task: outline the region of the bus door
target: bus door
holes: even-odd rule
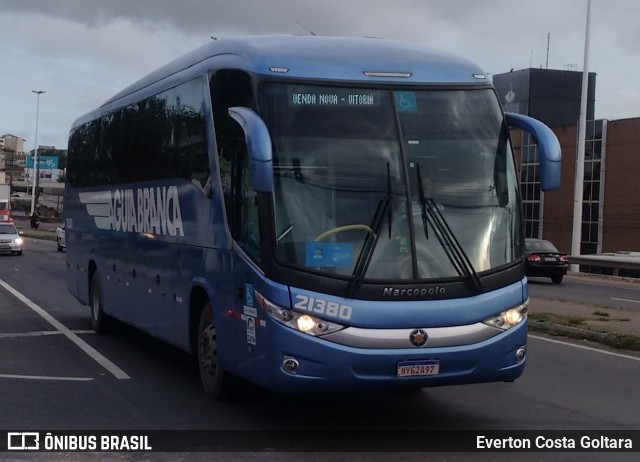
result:
[[[234,314],[234,321],[231,327],[233,342],[233,348],[237,354],[235,363],[243,370],[242,375],[261,375],[261,368],[264,368],[267,348],[266,342],[264,313],[259,313],[254,297],[254,289],[260,290],[263,281],[259,268],[261,260],[260,229],[258,218],[257,193],[252,188],[245,138],[236,137],[231,143],[221,149],[220,166],[227,221],[233,240],[233,274],[235,299]]]

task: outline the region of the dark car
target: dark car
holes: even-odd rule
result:
[[[530,277],[549,277],[554,284],[560,284],[568,269],[568,256],[558,251],[556,247],[549,241],[541,239],[525,239],[526,269],[526,275]]]

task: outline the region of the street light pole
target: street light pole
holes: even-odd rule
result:
[[[31,216],[34,213],[36,204],[35,205],[36,199],[37,178],[39,174],[38,169],[38,147],[37,143],[38,131],[39,107],[39,99],[41,94],[46,92],[45,91],[35,90],[31,91],[37,95],[37,104],[36,123],[35,134],[34,157],[34,168],[35,174],[33,178],[32,185],[31,211]]]
[[[586,130],[587,114],[588,80],[589,70],[588,66],[590,31],[591,5],[591,0],[588,0],[587,7],[583,70],[580,112],[578,131],[578,144],[576,158],[575,180],[574,187],[574,201],[571,256],[580,256],[581,252],[582,226],[583,215],[582,211],[583,203],[583,191],[584,173]],[[579,264],[573,264],[569,266],[572,272],[579,272]]]

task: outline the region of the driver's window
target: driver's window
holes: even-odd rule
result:
[[[228,226],[232,237],[251,259],[260,263],[260,243],[256,194],[251,185],[247,150],[243,132],[239,124],[228,115],[228,108],[235,106],[254,108],[251,81],[245,72],[233,70],[221,70],[211,77],[211,90],[216,136],[216,143],[219,155],[220,177]]]
[[[260,262],[260,238],[258,218],[257,195],[251,186],[248,156],[244,139],[237,138],[230,149],[223,150],[220,163],[220,169],[227,219],[232,237],[254,261]]]

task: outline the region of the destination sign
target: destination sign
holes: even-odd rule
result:
[[[301,91],[289,91],[289,106],[340,106],[363,107],[379,107],[381,102],[380,99],[380,92],[376,90],[364,90],[337,88],[304,87],[295,89]]]

